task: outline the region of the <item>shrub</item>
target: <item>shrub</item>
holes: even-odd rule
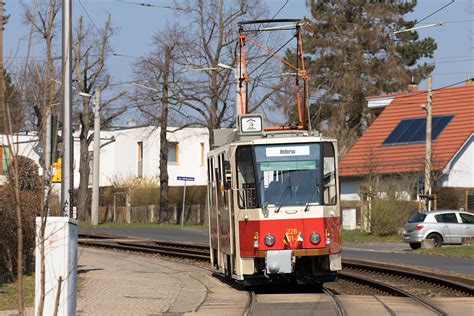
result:
[[[399,200],[389,197],[390,198],[375,200],[372,204],[370,214],[370,229],[371,233],[377,236],[383,236],[397,234],[399,230],[410,216],[417,211],[417,206],[416,202]]]
[[[11,277],[16,270],[17,262],[17,220],[15,206],[15,200],[14,193],[9,187],[0,187],[0,253],[5,254],[0,257],[0,275]],[[23,246],[24,268],[27,273],[32,272],[35,244],[35,220],[42,197],[40,192],[33,192],[23,191],[20,195],[20,203],[23,233]]]
[[[40,179],[38,175],[38,167],[32,160],[18,155],[20,201],[20,205],[23,234],[23,256],[24,260],[23,265],[26,273],[32,272],[34,259],[35,239],[35,218],[39,214],[42,196]],[[0,254],[0,279],[5,278],[9,279],[13,278],[17,265],[17,248],[18,244],[17,235],[17,226],[16,203],[13,176],[12,164],[10,164],[8,172],[8,182],[6,186],[0,186]]]
[[[460,209],[461,207],[465,207],[465,194],[467,189],[463,188],[441,187],[433,187],[432,194],[436,194],[437,209]]]
[[[141,178],[132,177],[128,178],[118,178],[113,180],[111,187],[103,188],[101,190],[101,206],[113,205],[114,198],[114,194],[121,192],[130,192],[130,205],[133,207],[138,206],[159,205],[160,199],[160,189],[158,185],[158,180],[151,178]],[[206,200],[206,186],[186,186],[186,204],[200,204],[204,205]],[[181,204],[183,196],[183,186],[169,186],[169,204]],[[116,195],[116,203],[120,206],[125,206],[125,194]]]
[[[41,188],[41,184],[37,165],[32,159],[22,156],[17,156],[18,169],[19,173],[19,183],[20,191],[39,191]],[[14,187],[13,164],[12,162],[8,169],[7,179],[9,186]]]

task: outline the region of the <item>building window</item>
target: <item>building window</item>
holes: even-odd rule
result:
[[[141,178],[143,175],[143,142],[137,142],[137,177]]]
[[[202,166],[204,165],[204,161],[205,157],[204,156],[204,152],[205,148],[204,143],[200,143],[201,155],[201,160],[200,165]]]
[[[179,159],[179,147],[177,142],[168,142],[168,162],[174,163],[178,163],[179,162],[178,157]]]
[[[10,148],[7,146],[0,146],[0,175],[6,175],[8,170],[9,161],[10,155]]]
[[[89,172],[88,185],[91,186],[92,186],[93,180],[93,151],[89,151]]]

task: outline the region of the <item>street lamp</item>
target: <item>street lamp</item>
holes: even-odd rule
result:
[[[136,86],[139,87],[150,90],[155,92],[159,92],[159,90],[148,86],[144,85],[134,82],[131,83],[131,84]]]
[[[441,22],[436,22],[431,24],[423,25],[416,27],[406,29],[393,32],[393,34],[398,34],[400,33],[407,32],[420,29],[432,27],[438,26],[442,26],[444,24]]]
[[[93,163],[93,170],[92,193],[91,216],[91,224],[97,227],[99,220],[98,221],[99,195],[99,181],[100,159],[100,91],[100,87],[96,85],[95,97],[94,104],[94,132]],[[92,98],[94,95],[89,94],[84,92],[79,92],[80,96]]]
[[[244,84],[241,88],[240,85],[241,79],[243,80],[242,72],[241,71],[241,67],[239,67],[235,68],[228,65],[222,63],[218,63],[217,67],[201,68],[194,68],[191,70],[212,70],[219,71],[224,69],[229,70],[233,70],[237,83],[236,96],[236,113],[239,114],[243,114],[243,106],[244,105],[240,104],[246,100],[246,88]],[[238,115],[236,115],[236,123],[238,126]],[[242,87],[242,96],[241,95],[241,90]],[[241,60],[238,57],[237,60]]]

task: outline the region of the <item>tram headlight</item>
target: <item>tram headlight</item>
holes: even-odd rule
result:
[[[311,232],[310,239],[311,243],[316,245],[317,244],[320,242],[321,238],[319,234],[315,232],[313,232],[312,234]]]
[[[264,239],[264,243],[269,247],[273,246],[275,243],[275,237],[271,234],[267,234]]]

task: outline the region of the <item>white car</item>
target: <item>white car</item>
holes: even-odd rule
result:
[[[463,237],[474,237],[474,215],[469,212],[454,210],[439,210],[435,211],[415,213],[404,226],[403,241],[410,244],[411,249],[417,249],[421,247],[421,241],[425,239],[433,239],[435,247],[440,247],[444,244],[461,244]]]

